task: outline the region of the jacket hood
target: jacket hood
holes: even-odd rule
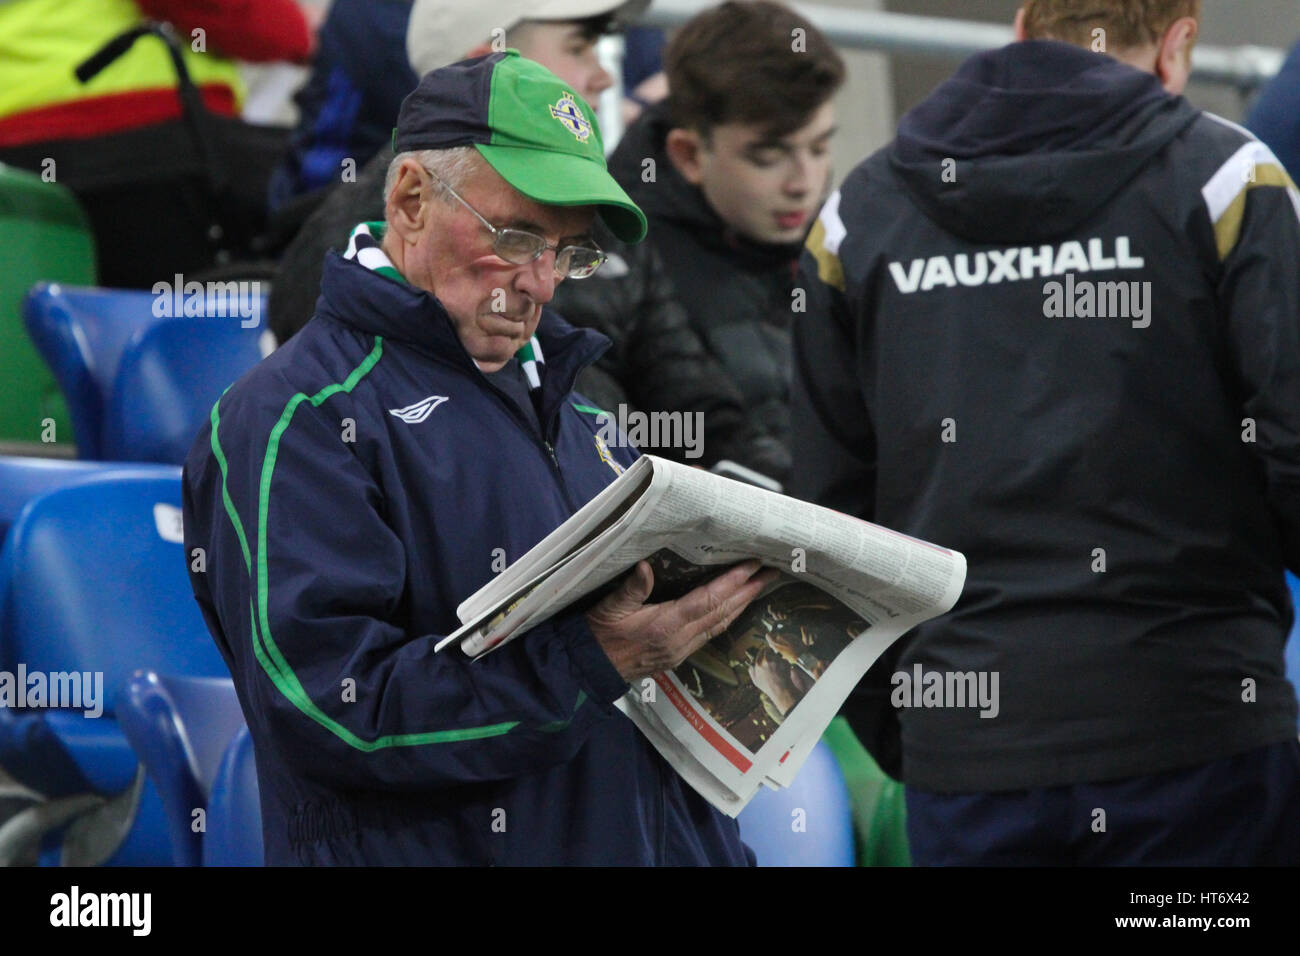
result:
[[[670,223],[688,232],[702,244],[753,268],[766,269],[798,259],[804,242],[774,244],[756,242],[739,235],[721,219],[708,202],[699,187],[690,183],[679,173],[666,153],[665,140],[673,126],[664,101],[650,105],[625,132],[609,161],[609,171],[650,220],[652,232],[656,221]],[[643,180],[643,163],[646,158],[654,159],[655,180],[648,183]]]
[[[922,211],[944,229],[971,241],[1001,242],[1052,237],[1067,232],[1088,218],[1200,114],[1183,98],[1166,93],[1157,78],[1104,55],[1055,41],[1024,41],[972,56],[927,99],[901,118],[896,139],[887,149],[888,160]]]

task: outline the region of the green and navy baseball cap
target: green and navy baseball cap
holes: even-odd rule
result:
[[[452,64],[424,75],[416,89],[403,100],[393,138],[395,152],[473,145],[498,174],[519,192],[538,203],[563,206],[594,205],[612,232],[626,243],[640,242],[647,230],[646,217],[607,171],[601,134],[592,108],[565,83],[542,65],[521,56],[514,48]]]

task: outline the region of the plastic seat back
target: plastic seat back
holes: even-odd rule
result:
[[[854,866],[855,854],[850,799],[840,769],[829,747],[819,740],[789,788],[774,791],[763,787],[738,818],[741,836],[754,852],[759,866]]]
[[[205,866],[261,866],[265,864],[260,801],[253,745],[249,732],[245,726],[237,731],[223,759],[209,802],[208,829],[203,841],[203,862]]]
[[[206,316],[163,320],[134,334],[124,351],[113,387],[105,420],[103,456],[111,460],[183,463],[195,436],[223,391],[261,360],[260,325],[245,329],[238,317]]]
[[[170,676],[147,671],[134,674],[119,698],[117,712],[119,724],[157,790],[166,815],[174,862],[179,866],[199,866],[202,854],[202,827],[195,826],[201,812],[205,816],[211,790],[225,752],[237,730],[245,723],[231,679]]]
[[[54,284],[39,284],[25,299],[24,316],[31,339],[48,362],[67,400],[79,458],[101,460],[108,457],[104,444],[109,407],[121,366],[129,348],[152,326],[169,321],[178,309],[199,314],[179,316],[177,322],[198,321],[209,316],[240,329],[256,342],[265,326],[264,296],[247,296],[245,287],[238,283],[214,283],[208,292],[178,295],[172,289],[161,293],[65,287]],[[212,357],[190,351],[201,369]],[[245,320],[240,313],[245,304],[252,316]],[[244,321],[253,323],[251,328],[243,328]]]
[[[0,456],[0,545],[26,503],[39,495],[55,489],[108,475],[147,477],[176,476],[175,468],[145,464],[122,464],[12,456]]]
[[[43,283],[32,289],[24,302],[24,317],[30,337],[50,366],[67,402],[79,458],[98,460],[102,458],[102,423],[109,395],[124,349],[135,332],[159,321],[153,311],[154,296],[148,292],[82,288]]]
[[[21,661],[29,672],[102,674],[103,710],[112,716],[117,692],[137,669],[152,669],[162,673],[229,677],[228,672],[202,620],[188,581],[181,534],[179,473],[167,478],[105,477],[52,491],[29,502],[10,531],[0,563],[4,590],[3,627],[0,631],[0,664],[9,668]]]
[[[20,675],[16,683],[32,686],[32,675],[41,675],[45,699],[28,696],[0,727],[4,752],[26,771],[22,782],[39,792],[85,780],[86,792],[117,803],[138,790],[140,765],[115,720],[117,692],[137,668],[208,677],[229,677],[188,587],[181,534],[179,469],[169,468],[167,477],[101,476],[43,494],[23,506],[0,555],[0,668]],[[136,806],[94,838],[106,848],[93,858],[126,865],[161,865],[173,860],[161,799],[147,781]],[[42,861],[59,860],[57,830],[43,837]],[[45,768],[58,767],[64,772],[57,781]],[[69,759],[77,771],[69,776]]]

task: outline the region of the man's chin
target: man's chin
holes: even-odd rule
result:
[[[805,239],[807,232],[805,225],[786,230],[768,229],[765,236],[761,241],[772,245],[783,245],[800,242]]]
[[[781,245],[804,241],[807,231],[804,225],[786,230],[778,229],[774,225],[765,222],[760,226],[737,230],[741,236],[753,242],[768,245]]]
[[[502,335],[488,337],[478,345],[471,354],[475,361],[481,365],[493,365],[498,367],[506,363],[528,340],[514,338]]]

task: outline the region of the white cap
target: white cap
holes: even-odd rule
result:
[[[408,58],[417,77],[462,59],[469,50],[494,39],[494,29],[508,31],[522,20],[571,21],[616,12],[621,22],[633,19],[649,6],[650,0],[414,0],[408,24],[407,37]]]

